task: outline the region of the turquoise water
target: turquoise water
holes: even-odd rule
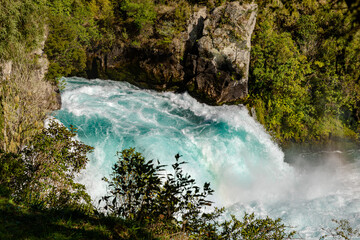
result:
[[[360,194],[359,161],[355,160],[349,163],[337,157],[329,157],[324,165],[308,168],[298,162],[307,162],[298,156],[294,156],[294,163],[290,165],[284,162],[284,153],[271,139],[262,126],[249,116],[247,110],[241,106],[209,106],[200,103],[187,94],[162,93],[140,89],[127,83],[101,80],[87,80],[80,78],[66,78],[66,88],[62,93],[62,108],[54,114],[66,126],[75,125],[78,129],[78,139],[96,148],[89,157],[90,161],[87,168],[79,177],[79,181],[85,184],[93,199],[97,199],[106,193],[106,185],[100,179],[108,175],[116,159],[115,154],[125,148],[134,147],[148,159],[157,159],[164,164],[173,164],[175,154],[180,153],[188,164],[183,168],[193,176],[199,185],[206,181],[211,183],[216,192],[213,198],[218,206],[227,206],[230,212],[241,216],[244,210],[263,216],[282,217],[286,223],[295,227],[300,231],[300,236],[309,239],[319,235],[319,230],[331,224],[331,219],[345,217],[355,226],[360,226]]]

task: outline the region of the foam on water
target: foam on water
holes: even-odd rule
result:
[[[286,223],[297,227],[301,232],[302,236],[308,239],[318,235],[322,225],[326,226],[331,223],[331,218],[346,217],[355,225],[360,225],[360,195],[359,162],[344,165],[335,159],[318,168],[293,167],[284,162],[284,154],[259,124],[249,116],[246,109],[241,106],[208,106],[198,102],[187,94],[162,93],[139,89],[127,83],[101,80],[87,80],[79,78],[66,78],[67,88],[62,94],[62,109],[56,112],[56,118],[67,126],[73,125],[77,127],[79,139],[95,148],[94,152],[89,156],[91,160],[83,174],[79,177],[79,181],[85,184],[92,197],[96,199],[105,194],[106,187],[101,178],[109,174],[116,159],[116,152],[129,147],[135,147],[148,159],[159,159],[161,163],[170,164],[174,161],[174,155],[179,152],[188,163],[183,169],[188,172],[201,184],[206,181],[210,181],[215,191],[215,200],[218,205],[227,205],[232,213],[242,214],[244,210],[257,213],[262,216],[282,217]]]

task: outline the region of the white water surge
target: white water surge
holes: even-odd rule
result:
[[[322,227],[331,226],[331,219],[347,218],[354,227],[360,227],[360,157],[355,157],[351,163],[330,157],[319,167],[305,167],[303,158],[291,166],[284,162],[284,154],[259,124],[249,116],[247,110],[241,106],[228,106],[214,107],[199,103],[187,94],[161,93],[148,90],[142,90],[127,83],[101,80],[87,80],[79,78],[66,78],[67,86],[62,95],[62,109],[56,112],[56,118],[67,126],[73,125],[78,128],[78,136],[81,141],[96,148],[90,157],[91,160],[87,168],[80,177],[80,182],[85,184],[91,196],[95,199],[105,194],[106,186],[100,179],[109,174],[116,159],[115,154],[125,148],[134,147],[148,159],[159,159],[162,164],[173,164],[175,154],[180,153],[188,164],[183,168],[193,176],[201,186],[205,181],[210,182],[215,191],[214,201],[220,206],[225,205],[234,214],[242,216],[244,210],[255,213],[261,216],[281,217],[285,223],[295,227],[303,238],[310,239],[319,236]]]

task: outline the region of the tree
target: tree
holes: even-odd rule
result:
[[[70,131],[65,127],[56,122],[52,121],[48,128],[44,128],[42,132],[36,135],[25,148],[21,150],[18,154],[1,152],[0,157],[1,166],[0,171],[0,183],[3,189],[7,190],[10,196],[17,200],[39,205],[46,207],[63,207],[67,205],[86,203],[89,207],[91,199],[85,191],[85,187],[74,181],[75,175],[85,168],[88,159],[86,155],[93,148],[73,139],[75,135],[74,130]]]
[[[129,220],[135,220],[147,224],[149,223],[155,225],[159,224],[165,228],[169,228],[172,232],[181,231],[191,239],[290,239],[295,235],[295,231],[287,232],[287,226],[281,223],[281,219],[272,219],[268,217],[264,219],[256,218],[254,214],[245,214],[242,220],[239,220],[234,216],[229,220],[220,223],[219,217],[226,211],[223,208],[208,212],[204,211],[205,207],[209,206],[213,203],[206,198],[213,193],[209,183],[205,183],[202,192],[195,184],[195,180],[189,175],[183,172],[181,166],[187,162],[181,161],[179,153],[175,157],[175,162],[172,166],[174,173],[165,174],[164,170],[166,166],[159,164],[155,165],[152,160],[147,162],[142,155],[131,148],[118,153],[119,159],[114,166],[110,179],[103,178],[109,185],[108,195],[103,197],[101,201],[105,202],[105,208],[109,214]]]
[[[154,213],[156,205],[154,203],[157,196],[160,192],[161,180],[159,173],[162,169],[162,166],[155,166],[152,161],[146,162],[142,155],[133,149],[128,149],[117,153],[119,158],[118,162],[114,165],[112,174],[110,180],[103,178],[109,185],[109,191],[110,195],[102,198],[106,203],[105,209],[110,211],[114,215],[129,219],[133,219],[141,221]]]
[[[157,16],[154,8],[154,4],[153,0],[124,0],[122,3],[121,8],[126,14],[128,18],[129,21],[134,23],[136,27],[140,30],[147,24],[152,24],[156,17]]]
[[[326,141],[336,138],[357,138],[359,127],[359,95],[358,72],[357,67],[360,54],[358,36],[359,29],[354,10],[346,5],[344,1],[332,1],[298,0],[292,1],[285,0],[281,1],[258,1],[259,10],[256,27],[252,38],[251,61],[249,80],[249,107],[255,107],[258,119],[274,137],[281,142],[296,141]]]
[[[197,215],[203,207],[212,203],[204,199],[209,195],[214,191],[210,187],[210,183],[205,183],[203,192],[200,192],[200,188],[195,185],[195,180],[189,175],[182,172],[181,165],[186,163],[179,161],[180,156],[176,154],[176,161],[172,166],[174,170],[174,174],[168,174],[165,176],[164,169],[165,165],[155,164],[153,160],[147,162],[141,154],[134,149],[130,148],[118,153],[119,158],[118,162],[114,165],[110,180],[106,178],[102,179],[108,183],[110,195],[103,197],[102,201],[106,201],[105,209],[110,211],[114,215],[129,219],[143,221],[150,218],[157,219],[183,221],[190,219],[192,215]]]

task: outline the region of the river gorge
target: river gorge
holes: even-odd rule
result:
[[[333,226],[332,219],[348,219],[354,227],[360,227],[360,151],[354,148],[343,151],[320,151],[314,152],[288,151],[285,162],[285,154],[260,124],[249,115],[247,109],[241,105],[225,106],[210,106],[198,102],[186,93],[180,94],[140,89],[128,83],[106,80],[88,80],[80,78],[65,78],[66,86],[61,95],[63,108],[55,112],[55,117],[69,128],[71,124],[77,128],[79,140],[95,148],[93,153],[89,156],[90,161],[86,169],[78,178],[81,183],[85,184],[94,201],[106,194],[106,183],[100,180],[104,176],[108,176],[114,163],[117,159],[116,152],[133,146],[148,159],[157,159],[163,164],[171,165],[175,161],[174,157],[178,152],[186,163],[184,170],[197,180],[197,184],[201,185],[205,182],[210,182],[215,191],[211,200],[218,206],[226,206],[228,213],[242,217],[243,211],[254,212],[259,216],[280,217],[288,225],[299,231],[299,237],[310,239],[318,238],[326,228]]]

